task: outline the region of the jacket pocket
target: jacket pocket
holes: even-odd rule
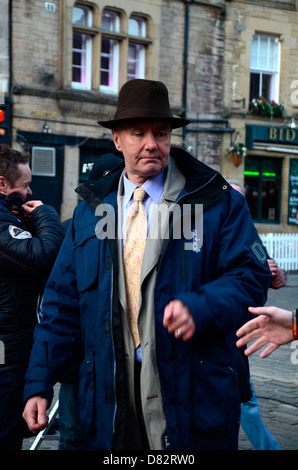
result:
[[[220,365],[214,364],[199,356],[195,358],[195,381],[194,408],[195,426],[205,432],[218,437],[233,434],[237,428],[240,414],[240,400],[237,373],[234,369],[226,365]]]
[[[79,414],[81,423],[85,433],[89,433],[93,431],[94,426],[95,410],[95,380],[94,357],[94,352],[89,357],[85,358],[80,367],[79,380],[79,394],[78,398],[79,408]]]
[[[76,268],[77,286],[78,292],[82,293],[83,292],[95,284],[98,277],[99,265],[99,245],[100,241],[96,238],[95,231],[95,225],[92,224],[88,226],[83,230],[77,232],[73,248],[75,252]]]

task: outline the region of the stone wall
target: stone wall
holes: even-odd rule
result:
[[[162,6],[161,53],[160,79],[168,83],[172,94],[172,100],[175,105],[184,107],[186,117],[193,120],[204,119],[208,122],[195,122],[187,127],[195,131],[186,133],[184,141],[185,145],[193,155],[215,168],[220,169],[220,146],[222,137],[222,133],[206,132],[201,132],[202,127],[214,128],[214,124],[207,121],[219,117],[222,109],[223,87],[222,71],[224,43],[224,27],[222,14],[224,2],[199,2],[187,3],[176,1],[164,0]],[[184,96],[183,91],[185,77],[187,82]],[[184,44],[187,37],[188,46]]]

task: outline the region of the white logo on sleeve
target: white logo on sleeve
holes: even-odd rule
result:
[[[11,225],[10,225],[8,230],[12,238],[17,239],[25,239],[32,238],[32,237],[31,233],[18,227]]]

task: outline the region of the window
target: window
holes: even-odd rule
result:
[[[101,10],[95,5],[91,6],[90,2],[79,1],[72,7],[72,51],[71,74],[71,85],[74,89],[99,91],[102,93],[117,94],[122,83],[134,78],[145,78],[146,70],[149,75],[151,70],[146,62],[147,56],[152,55],[152,42],[148,34],[152,23],[149,17],[136,13],[127,18],[122,10],[112,7],[107,7]],[[65,62],[66,86],[69,86],[70,63]]]
[[[101,54],[100,81],[100,90],[106,92],[117,93],[119,80],[119,41],[118,37],[114,38],[109,35],[105,37],[105,32],[112,33],[120,33],[120,19],[117,12],[105,10],[102,15],[102,31]]]
[[[264,223],[280,223],[280,207],[281,185],[281,159],[273,158],[260,158],[254,157],[245,159],[245,166],[244,177],[246,192],[246,198],[254,221]]]
[[[140,17],[135,16],[131,16],[129,19],[128,31],[129,37],[128,63],[127,70],[127,79],[130,80],[136,78],[145,78],[145,45],[142,43],[140,43],[141,38],[146,38],[146,24],[144,19]]]
[[[250,100],[262,96],[268,100],[278,102],[279,100],[279,80],[280,58],[280,45],[278,37],[259,34],[253,35],[251,46],[250,82]]]
[[[77,5],[73,9],[73,35],[72,58],[72,87],[80,89],[91,89],[91,78],[92,56],[92,35],[88,33],[88,28],[92,27],[92,13],[89,7]]]
[[[138,78],[145,78],[145,48],[143,45],[133,44],[129,44],[128,61],[127,80]]]

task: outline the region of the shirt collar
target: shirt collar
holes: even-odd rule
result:
[[[158,204],[164,189],[165,174],[163,170],[163,172],[148,179],[142,186],[142,187],[153,201],[154,203]],[[125,206],[126,208],[129,202],[132,197],[134,191],[138,186],[127,178],[125,170],[123,179],[124,183],[124,189]]]

